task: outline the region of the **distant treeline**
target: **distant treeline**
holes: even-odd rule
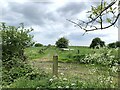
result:
[[[117,42],[110,43],[106,45],[105,45],[105,41],[103,41],[98,37],[97,37],[93,39],[90,45],[91,46],[69,46],[72,47],[77,47],[90,48],[95,48],[99,49],[100,47],[104,47],[107,46],[105,47],[112,48],[116,48],[120,47],[120,41],[115,41]],[[55,45],[59,48],[68,48],[68,39],[67,39],[63,37],[64,38],[61,38],[57,41],[56,41],[58,45]],[[40,43],[38,43],[34,44],[35,47],[39,47],[46,46]],[[47,46],[56,46],[54,45],[48,44]]]

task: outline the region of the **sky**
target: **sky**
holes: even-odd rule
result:
[[[106,42],[106,44],[117,41],[118,39],[118,30],[116,27],[112,27],[108,29],[90,32],[89,32],[83,36],[84,31],[78,27],[75,27],[73,24],[66,20],[67,19],[75,20],[77,19],[86,20],[87,16],[87,11],[90,10],[92,4],[93,5],[95,6],[98,5],[100,0],[76,0],[34,0],[1,0],[0,3],[0,21],[4,22],[8,25],[13,25],[18,26],[20,22],[21,23],[24,23],[25,27],[28,28],[32,27],[35,30],[30,33],[30,34],[34,35],[34,36],[33,40],[37,43],[41,43],[45,45],[51,44],[54,45],[57,40],[62,37],[64,37],[68,39],[69,41],[69,45],[80,46],[89,46],[93,38],[100,37],[101,39],[102,40]]]

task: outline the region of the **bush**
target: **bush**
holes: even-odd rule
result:
[[[2,71],[2,83],[3,87],[12,83],[16,80],[15,79],[19,78],[26,75],[28,73],[32,72],[33,69],[29,66],[29,65],[26,64],[16,67],[11,68],[9,71],[3,68]]]
[[[78,62],[83,63],[81,60],[86,56],[84,55],[80,55],[78,54],[73,56],[73,60],[74,60]]]
[[[26,59],[27,60],[25,55],[24,54],[24,49],[28,47],[33,45],[35,43],[32,40],[33,36],[29,34],[33,29],[32,28],[30,29],[25,29],[23,24],[21,23],[19,27],[12,26],[8,26],[4,23],[1,23],[0,26],[1,30],[0,32],[2,39],[2,69],[3,67],[2,71],[3,75],[2,76],[3,85],[10,84],[12,82],[14,82],[14,80],[22,76],[23,76],[30,71],[31,71],[30,65],[29,68],[26,63]]]
[[[7,70],[8,68],[8,70],[13,67],[14,67],[14,66],[16,63],[15,59],[13,62],[12,58],[14,58],[12,57],[19,58],[19,60],[24,61],[26,60],[24,53],[24,49],[27,47],[31,46],[33,45],[32,38],[34,37],[29,34],[33,29],[24,29],[24,25],[22,24],[18,27],[12,26],[8,26],[4,23],[2,23],[0,27],[1,29],[0,33],[2,34],[2,63],[4,68],[5,66]]]

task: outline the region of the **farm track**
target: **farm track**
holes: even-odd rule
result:
[[[65,77],[69,77],[72,78],[76,77],[80,79],[84,79],[82,80],[86,79],[93,78],[94,74],[93,76],[89,71],[89,67],[88,69],[87,66],[78,64],[76,63],[63,63],[59,62],[58,65],[58,74],[59,76],[62,72],[63,73]],[[48,60],[48,58],[43,58],[41,59],[37,59],[30,62],[33,67],[37,67],[38,70],[42,70],[41,69],[50,74],[52,74],[52,71],[53,65],[52,61]]]
[[[93,81],[97,79],[99,76],[100,74],[101,76],[104,72],[105,75],[106,71],[103,70],[98,72],[94,71],[95,68],[99,68],[98,67],[90,65],[85,65],[74,63],[64,63],[58,62],[58,74],[60,77],[61,73],[64,74],[64,77],[71,78],[75,78],[81,80],[86,80],[90,81],[89,80]],[[46,72],[47,73],[51,74],[52,76],[52,72],[53,70],[52,71],[53,65],[52,58],[48,59],[47,55],[46,57],[43,57],[43,58],[30,61],[31,66],[32,66],[38,69],[38,70],[42,70]],[[117,78],[117,77],[114,77],[116,82]]]

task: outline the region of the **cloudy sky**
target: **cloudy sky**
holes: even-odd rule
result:
[[[84,3],[83,0],[48,0],[33,0],[35,1],[29,0],[12,0],[12,2],[9,0],[1,0],[0,3],[0,13],[1,11],[0,17],[0,21],[5,22],[9,25],[13,25],[17,26],[22,22],[24,23],[26,28],[32,27],[35,30],[30,34],[34,35],[34,41],[41,43],[45,45],[51,44],[55,44],[56,40],[61,37],[67,37],[65,38],[69,39],[70,45],[77,45],[81,46],[85,45],[87,46],[91,43],[92,39],[96,37],[100,37],[101,39],[107,43],[114,42],[118,40],[118,29],[114,27],[109,28],[109,29],[90,32],[89,32],[83,36],[81,35],[85,32],[78,27],[74,27],[74,25],[66,20],[67,19],[75,20],[77,19],[86,20],[87,16],[86,12],[91,9],[91,5],[98,5],[99,1],[100,0],[84,0]]]

